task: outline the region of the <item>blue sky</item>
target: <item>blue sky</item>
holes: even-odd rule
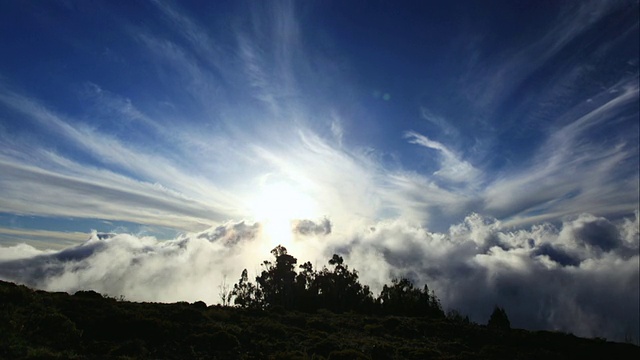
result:
[[[249,3],[181,4],[143,1],[117,5],[56,2],[3,5],[3,58],[0,64],[3,168],[3,214],[103,219],[154,225],[166,224],[181,230],[256,216],[250,210],[260,177],[273,177],[309,194],[318,205],[318,215],[338,219],[343,211],[370,221],[399,216],[440,231],[474,211],[519,225],[587,212],[610,216],[630,215],[638,206],[638,33],[634,2],[543,5],[507,2],[494,4],[348,3]],[[117,205],[138,208],[138,215],[122,213]],[[360,188],[359,181],[366,185],[356,193],[340,194],[350,186]],[[340,201],[346,195],[352,203],[375,202],[374,207]],[[314,189],[299,189],[308,180]],[[25,181],[41,170],[47,174]]]
[[[347,253],[368,236],[360,232],[398,229],[398,243],[377,245],[378,254],[400,254],[402,241],[423,241],[410,228],[455,240],[461,226],[480,237],[474,226],[499,232],[508,238],[486,236],[472,257],[496,255],[488,244],[497,239],[503,251],[518,248],[518,234],[525,230],[534,239],[548,226],[561,243],[571,228],[575,249],[592,249],[580,259],[605,259],[610,249],[586,230],[616,229],[615,241],[636,256],[619,255],[637,265],[638,235],[626,226],[637,223],[639,203],[638,1],[533,2],[519,1],[433,3],[416,1],[226,2],[129,1],[125,2],[38,1],[0,3],[0,245],[12,260],[22,250],[31,255],[84,243],[91,231],[124,233],[170,241],[209,229],[235,228],[236,224],[260,224],[265,249],[281,241],[307,255],[344,249]],[[296,224],[305,219],[317,222],[329,218],[332,233],[317,232],[327,238],[314,245],[297,240]],[[368,280],[381,282],[404,271],[423,281],[434,281],[430,271],[393,266]],[[537,257],[542,250],[533,245],[528,250]]]

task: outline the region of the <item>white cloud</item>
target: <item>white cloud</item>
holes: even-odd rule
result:
[[[147,152],[148,145],[126,145],[117,138],[97,132],[87,126],[59,116],[33,100],[5,89],[1,89],[0,100],[4,105],[19,112],[25,120],[35,121],[58,140],[63,139],[70,145],[92,156],[106,167],[115,170],[99,169],[94,165],[82,164],[47,149],[48,143],[38,144],[18,153],[9,152],[11,143],[5,144],[4,155],[0,155],[0,165],[3,169],[3,176],[0,180],[0,184],[6,197],[2,207],[5,212],[91,217],[113,219],[115,214],[121,219],[144,223],[160,224],[166,221],[179,228],[192,228],[196,223],[206,224],[242,217],[243,205],[230,193],[221,189],[212,181],[199,174],[192,174],[161,154]],[[16,149],[23,147],[17,143]]]
[[[7,195],[3,197],[2,211],[21,214],[38,214],[50,216],[90,217],[102,219],[123,220],[146,224],[167,225],[183,229],[224,220],[228,215],[212,206],[203,202],[189,199],[150,183],[140,182],[107,171],[83,168],[82,178],[26,165],[19,165],[9,161],[0,160],[3,176],[0,182],[0,186]]]
[[[586,209],[602,215],[629,214],[637,208],[638,198],[637,182],[639,174],[629,171],[638,166],[632,162],[637,159],[637,144],[596,142],[590,138],[588,131],[597,131],[598,127],[615,120],[621,110],[638,98],[638,84],[623,83],[614,87],[625,89],[589,112],[577,118],[570,117],[566,120],[567,124],[553,131],[542,145],[530,164],[523,164],[518,171],[514,171],[490,183],[484,191],[485,209],[499,217],[509,216],[512,225],[523,224],[529,220],[536,221],[557,218],[566,215],[575,215]],[[545,218],[536,217],[540,214],[544,214]],[[602,93],[611,93],[609,88]],[[632,167],[619,166],[625,163]]]
[[[60,249],[84,242],[87,238],[87,234],[80,232],[70,232],[13,228],[0,227],[0,242],[5,246],[13,244],[18,248],[23,245],[28,246],[35,246],[33,249]]]
[[[376,290],[380,289],[380,279],[388,279],[393,276],[407,276],[420,283],[426,281],[438,294],[447,308],[455,308],[470,315],[472,320],[485,323],[493,306],[499,304],[505,307],[514,326],[538,329],[552,329],[571,332],[581,336],[603,336],[620,340],[627,334],[638,334],[638,287],[640,259],[636,251],[638,240],[637,236],[630,241],[636,245],[624,245],[617,239],[638,219],[612,223],[605,219],[587,215],[565,222],[559,230],[549,224],[536,225],[527,230],[512,231],[493,220],[474,214],[445,233],[432,233],[424,229],[396,221],[376,224],[375,229],[355,234],[340,248],[349,254],[345,257],[348,264],[357,269],[369,269],[360,273],[363,282],[372,284]],[[609,238],[598,240],[616,246],[605,251],[599,246],[587,246],[596,236]]]
[[[335,113],[333,114],[332,115],[332,119],[330,125],[330,129],[332,134],[340,146],[343,144],[344,130],[340,119]]]
[[[470,100],[484,113],[492,113],[531,76],[559,53],[567,48],[571,42],[585,33],[606,16],[626,5],[622,3],[593,1],[586,1],[578,3],[569,3],[561,4],[561,10],[548,28],[542,29],[540,36],[533,37],[531,42],[523,46],[503,49],[490,55],[488,61],[475,61],[469,69],[465,85]],[[573,72],[564,72],[553,82],[565,80],[564,76],[571,76]]]
[[[445,135],[456,138],[460,135],[459,131],[444,118],[435,114],[425,107],[421,107],[420,110],[422,118],[432,123],[442,130]]]
[[[413,132],[407,132],[406,137],[410,139],[410,143],[420,145],[424,147],[436,150],[440,153],[441,158],[440,163],[440,169],[436,171],[433,175],[455,183],[469,183],[473,184],[479,181],[480,172],[469,163],[463,160],[452,151],[441,143],[434,141],[423,135]]]
[[[20,243],[10,246],[4,246],[0,248],[0,262],[4,262],[21,259],[26,259],[36,257],[36,256],[54,253],[54,250],[50,250],[46,251],[37,249],[34,247],[24,243]]]

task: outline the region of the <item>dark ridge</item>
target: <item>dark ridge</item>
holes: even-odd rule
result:
[[[468,322],[458,314],[445,317],[370,315],[347,312],[339,314],[323,309],[306,313],[288,310],[280,306],[269,309],[245,309],[236,307],[208,306],[202,302],[165,304],[159,303],[136,303],[103,296],[93,291],[81,291],[74,294],[35,291],[24,286],[0,281],[0,358],[5,359],[201,359],[510,359],[585,359],[589,358],[636,359],[640,353],[640,347],[630,344],[609,342],[603,339],[584,339],[565,333],[542,331],[533,332],[501,326],[489,327]]]

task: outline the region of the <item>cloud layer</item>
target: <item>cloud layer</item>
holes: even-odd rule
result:
[[[603,336],[619,340],[638,335],[639,267],[639,222],[637,212],[635,217],[613,223],[604,218],[585,214],[564,222],[559,229],[547,222],[524,230],[510,230],[496,220],[473,214],[444,233],[434,233],[399,220],[382,222],[356,232],[336,234],[330,232],[331,225],[327,219],[318,222],[302,220],[292,224],[297,234],[288,246],[291,253],[302,262],[310,260],[320,268],[335,251],[343,256],[350,266],[358,270],[362,281],[376,291],[395,277],[406,276],[419,285],[426,283],[437,293],[446,309],[456,309],[469,315],[473,321],[485,323],[493,306],[497,303],[506,309],[514,326],[532,329],[549,329],[570,332],[582,336]],[[159,241],[151,237],[138,237],[126,234],[93,235],[85,243],[59,251],[40,251],[24,244],[11,247],[0,247],[0,278],[48,290],[73,292],[82,289],[91,289],[114,296],[123,295],[129,300],[170,302],[204,300],[209,303],[219,302],[220,285],[234,283],[244,267],[256,276],[261,261],[270,257],[269,250],[276,245],[266,240],[260,225],[241,222],[212,228],[203,232],[188,234],[169,241]]]

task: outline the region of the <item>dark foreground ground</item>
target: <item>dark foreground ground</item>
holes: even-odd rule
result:
[[[253,311],[194,303],[159,304],[155,303],[135,303],[106,298],[94,292],[79,292],[74,295],[38,291],[0,281],[0,358],[11,359],[33,358],[46,359],[63,358],[86,359],[114,358],[123,359],[403,359],[637,359],[640,352],[639,346],[576,337],[566,334],[540,331],[532,332],[522,330],[496,331],[479,325],[455,323],[445,319],[368,316],[353,314],[335,314],[324,311],[310,314],[280,311]]]

